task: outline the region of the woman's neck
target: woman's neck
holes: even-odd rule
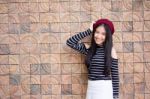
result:
[[[97,47],[103,47],[103,44],[97,44]]]

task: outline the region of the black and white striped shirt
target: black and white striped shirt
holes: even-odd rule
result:
[[[103,76],[104,66],[104,46],[102,45],[103,46],[98,46],[97,50],[96,48],[96,53],[92,58],[91,65],[90,63],[90,68],[88,68],[88,79],[93,80],[102,80],[109,79],[111,80],[112,78],[113,90],[113,96],[115,97],[117,96],[118,98],[119,92],[119,79],[118,64],[118,59],[112,58],[111,74],[111,76],[107,77],[106,78],[104,74]],[[90,35],[91,33],[92,35],[92,31],[89,29],[85,30],[87,31],[79,32],[79,33],[74,35],[68,39],[67,38],[66,44],[72,48],[76,50],[85,55],[87,55],[87,53],[89,49],[85,47],[85,44],[83,42],[79,43],[79,41],[85,37]]]

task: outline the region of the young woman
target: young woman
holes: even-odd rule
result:
[[[118,99],[119,97],[119,79],[118,64],[118,60],[115,48],[113,47],[112,36],[115,30],[114,31],[114,27],[113,22],[107,19],[100,19],[93,23],[92,23],[90,28],[87,29],[87,30],[74,35],[68,39],[67,39],[66,43],[67,45],[85,55],[86,55],[85,62],[86,65],[88,69],[88,84],[87,88],[86,99]],[[92,35],[90,47],[86,47],[86,46],[83,42],[79,43],[80,40],[89,35]]]

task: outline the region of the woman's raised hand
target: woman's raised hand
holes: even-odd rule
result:
[[[93,25],[95,22],[96,21],[92,21],[92,23],[90,25],[90,30],[93,31]]]

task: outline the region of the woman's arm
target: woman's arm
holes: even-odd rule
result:
[[[118,59],[114,59],[113,57],[112,63],[111,72],[112,80],[113,90],[113,94],[114,98],[120,97],[119,96],[119,78],[118,65]]]
[[[79,41],[85,37],[90,35],[92,32],[90,28],[89,27],[86,31],[80,32],[79,33],[74,35],[66,40],[66,44],[72,48],[80,52],[80,53],[87,54],[87,49],[84,43],[83,42],[79,43]]]
[[[118,64],[118,60],[117,56],[116,51],[113,47],[112,50],[112,61],[111,74],[112,78],[113,90],[113,95],[114,99],[118,99],[119,97],[119,73]]]

